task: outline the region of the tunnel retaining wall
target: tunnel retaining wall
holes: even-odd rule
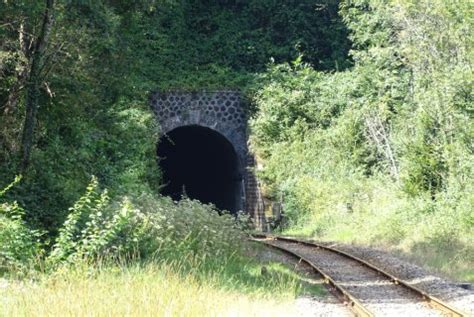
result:
[[[239,160],[239,169],[238,173],[243,183],[241,197],[245,212],[251,216],[256,227],[263,230],[265,226],[264,205],[257,179],[254,172],[254,157],[249,151],[247,145],[247,109],[238,92],[232,91],[202,92],[178,92],[157,92],[152,94],[150,102],[159,125],[161,136],[177,128],[194,125],[212,129],[225,137],[233,146]]]

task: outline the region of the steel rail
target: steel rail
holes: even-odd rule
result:
[[[467,317],[467,314],[435,297],[401,279],[398,278],[391,274],[360,258],[338,249],[316,243],[316,242],[281,236],[261,234],[253,234],[252,236],[256,238],[263,238],[269,240],[284,241],[308,246],[323,249],[340,255],[355,261],[371,269],[384,276],[393,283],[401,286],[407,289],[425,301],[434,308],[441,311],[448,316],[459,317]],[[319,272],[321,272],[315,266],[310,264],[314,268]],[[266,243],[266,245],[273,246],[273,245]],[[296,256],[301,258],[301,256],[294,254]],[[309,262],[306,259],[305,262]],[[279,249],[285,249],[283,248],[278,248]],[[326,278],[326,277],[322,274]]]
[[[318,273],[323,277],[325,282],[333,287],[339,294],[345,300],[349,302],[349,307],[353,312],[355,316],[362,317],[374,317],[374,314],[367,309],[360,301],[353,296],[344,288],[336,283],[333,279],[317,266],[312,262],[304,257],[288,249],[268,243],[269,242],[263,242],[265,245],[276,249],[284,252],[298,259],[299,262],[305,263]],[[262,242],[262,240],[253,240],[255,241]]]

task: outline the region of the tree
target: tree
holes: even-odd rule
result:
[[[42,82],[42,76],[45,60],[46,50],[53,25],[54,13],[54,0],[46,0],[46,6],[40,32],[36,40],[32,57],[31,66],[29,71],[28,78],[26,85],[26,113],[22,135],[22,146],[21,169],[24,174],[29,166],[30,161],[31,151],[33,143],[36,120],[39,104],[40,87]]]

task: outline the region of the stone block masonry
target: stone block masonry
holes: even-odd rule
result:
[[[241,189],[236,194],[241,201],[240,205],[252,218],[257,228],[264,229],[265,225],[264,206],[257,179],[254,173],[253,165],[254,159],[247,146],[247,109],[241,98],[240,94],[236,91],[188,92],[174,91],[170,92],[156,92],[151,95],[150,102],[160,127],[161,137],[178,128],[190,126],[196,126],[211,129],[226,138],[232,145],[238,158],[238,164],[236,174],[240,177],[242,184]]]

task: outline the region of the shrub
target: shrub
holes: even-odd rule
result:
[[[24,210],[15,202],[11,203],[7,202],[0,202],[0,274],[8,272],[14,272],[18,273],[28,269],[35,264],[35,260],[42,256],[42,251],[39,239],[41,235],[39,231],[33,230],[27,226],[23,219],[24,215]],[[4,189],[0,191],[0,198],[12,187],[21,180],[18,176],[14,181]]]
[[[473,202],[472,198],[474,173],[472,106],[472,42],[466,35],[473,26],[468,13],[472,6],[467,0],[454,3],[443,1],[394,1],[384,2],[371,0],[341,1],[340,11],[353,43],[354,67],[341,72],[320,72],[300,63],[271,66],[254,98],[258,113],[251,121],[253,146],[259,155],[260,176],[271,197],[284,196],[284,212],[288,218],[289,230],[321,238],[396,246],[419,255],[424,262],[429,262],[427,254],[416,251],[422,249],[439,251],[445,267],[457,268],[472,265],[471,252],[473,224]],[[464,258],[465,264],[460,261],[453,263],[453,258]],[[454,257],[449,250],[457,250]]]
[[[132,258],[182,259],[188,257],[195,259],[204,259],[209,256],[226,258],[239,249],[242,233],[237,228],[235,220],[228,214],[220,214],[213,206],[207,205],[185,198],[178,202],[174,202],[170,199],[149,194],[144,194],[111,202],[107,192],[98,190],[98,181],[93,178],[85,193],[72,207],[64,224],[59,231],[59,235],[49,258],[49,263],[54,264],[65,262],[72,262],[79,258],[92,259],[115,259],[126,260]]]

